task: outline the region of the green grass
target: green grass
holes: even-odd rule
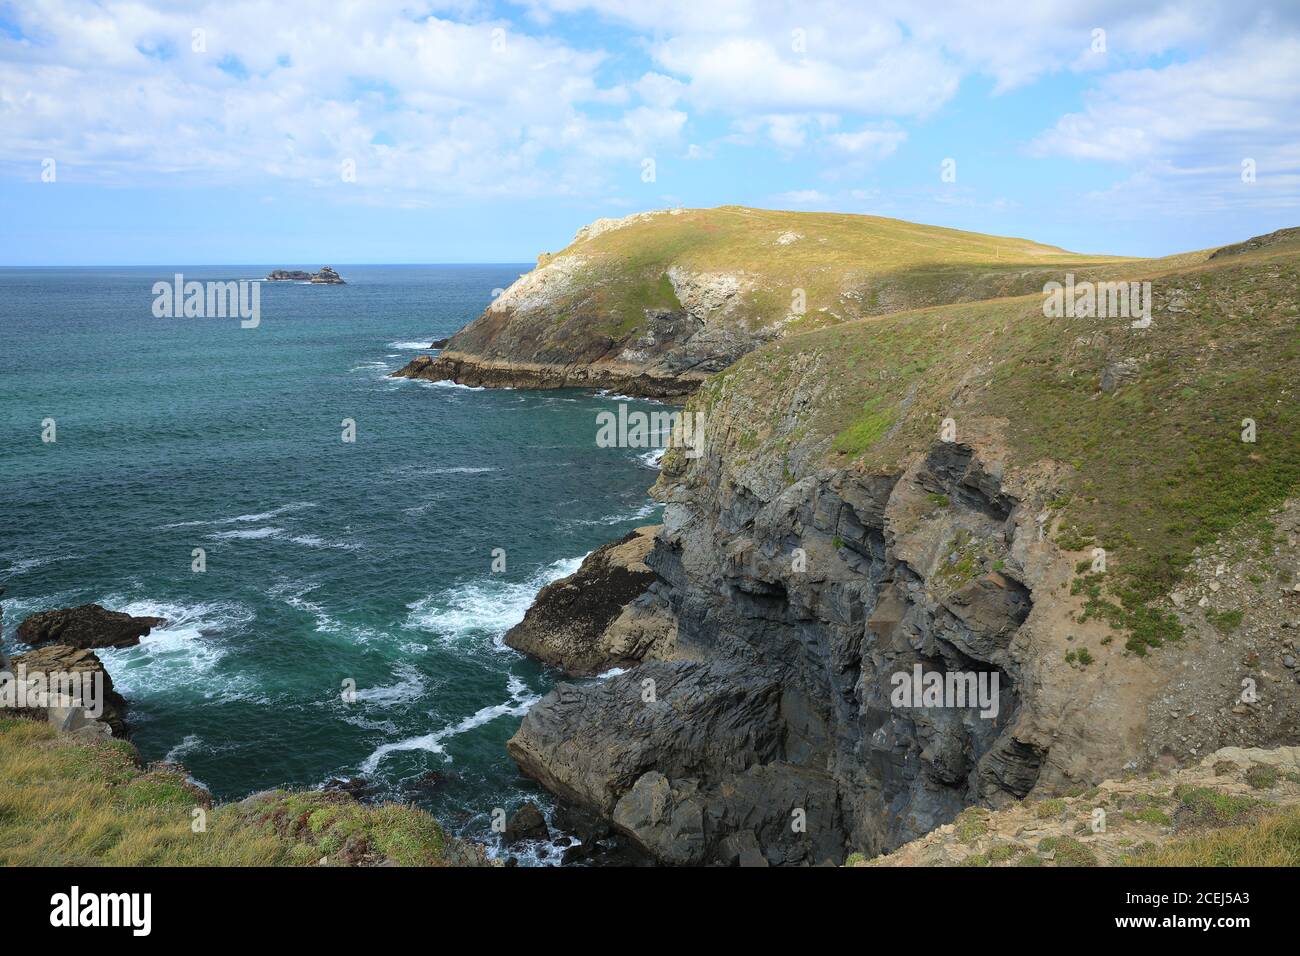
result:
[[[1224,611],[1218,611],[1212,608],[1206,610],[1206,618],[1220,633],[1227,634],[1239,627],[1243,619],[1243,611],[1239,609]]]
[[[1147,807],[1137,810],[1125,810],[1122,817],[1126,819],[1165,827],[1172,826],[1172,820],[1166,812],[1155,807]]]
[[[1099,864],[1094,852],[1075,838],[1067,836],[1047,837],[1039,841],[1037,848],[1038,854],[1055,853],[1053,862],[1057,866],[1091,867]]]
[[[1040,819],[1046,819],[1058,816],[1064,812],[1066,808],[1066,803],[1065,799],[1056,798],[1040,801],[1035,807],[1035,816]]]
[[[1279,775],[1276,769],[1267,765],[1257,764],[1249,768],[1245,776],[1246,783],[1253,789],[1269,789],[1276,785]]]
[[[1210,825],[1221,825],[1237,821],[1258,807],[1260,802],[1248,797],[1232,795],[1206,787],[1192,787],[1184,785],[1175,788],[1174,795],[1182,808],[1190,813],[1194,822]]]
[[[448,842],[437,822],[425,812],[394,805],[365,806],[340,793],[272,791],[251,805],[210,806],[209,796],[171,766],[140,767],[132,745],[117,740],[89,745],[35,721],[0,718],[0,866],[276,866],[315,865],[325,856],[332,863],[373,863],[385,858],[401,865],[446,865]],[[195,810],[205,814],[205,830],[194,833]]]
[[[1287,810],[1268,814],[1248,825],[1230,826],[1182,838],[1160,847],[1144,845],[1125,857],[1124,864],[1132,866],[1204,867],[1300,867],[1300,807],[1292,807]]]
[[[832,447],[838,453],[853,456],[859,455],[886,433],[896,418],[896,411],[893,407],[884,405],[882,397],[874,396],[865,402],[859,416],[843,429],[833,442]]]
[[[1054,541],[1065,550],[1106,549],[1107,574],[1084,573],[1074,582],[1085,612],[1123,635],[1127,651],[1141,656],[1183,636],[1183,627],[1166,602],[1198,550],[1235,528],[1257,535],[1266,547],[1267,516],[1300,488],[1300,395],[1300,340],[1295,290],[1300,284],[1300,246],[1285,244],[1208,263],[1203,255],[1106,267],[1126,277],[1151,279],[1158,295],[1153,326],[1136,332],[1125,319],[1045,319],[1041,294],[919,309],[848,322],[776,340],[710,380],[689,405],[753,432],[747,462],[779,454],[795,478],[854,463],[869,471],[897,473],[912,456],[936,446],[943,419],[955,419],[958,443],[977,432],[995,434],[1006,445],[1009,468],[1050,460],[1066,466],[1058,486],[1049,492]],[[1114,392],[1102,392],[1099,383],[1106,365],[1129,357],[1139,363],[1139,375]],[[1186,312],[1166,313],[1161,294],[1181,288]],[[1258,425],[1254,444],[1240,440],[1244,417]],[[1233,626],[1236,616],[1228,611],[1220,626]]]
[[[971,843],[988,832],[988,811],[977,807],[968,807],[959,814],[954,820],[954,825],[957,838],[962,843]]]
[[[1129,260],[1115,257],[1081,255],[1022,239],[979,234],[878,217],[781,211],[725,206],[652,216],[589,238],[577,239],[558,253],[539,256],[540,264],[568,255],[579,261],[573,281],[539,312],[526,309],[509,321],[509,334],[503,335],[499,315],[489,317],[458,339],[457,348],[492,357],[588,360],[611,344],[624,345],[646,331],[648,311],[681,308],[667,273],[675,267],[691,274],[726,274],[741,277],[741,287],[726,320],[739,333],[790,321],[793,327],[805,331],[905,309],[1030,292],[1066,267],[1082,273]],[[801,318],[793,310],[795,289],[802,290],[805,304]],[[788,245],[775,241],[786,232],[803,236]],[[722,322],[719,312],[707,321]]]

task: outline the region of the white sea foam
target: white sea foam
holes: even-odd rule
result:
[[[317,507],[315,502],[292,502],[269,511],[223,518],[180,522],[159,526],[163,529],[209,525],[223,525],[239,523],[265,521],[280,515]]]
[[[663,405],[668,403],[657,399],[630,396],[605,389],[595,392],[597,396],[623,402],[631,402],[636,401],[659,405]]]
[[[278,536],[285,533],[284,529],[276,527],[262,527],[251,529],[242,529],[210,534],[209,538],[215,540],[254,540]]]
[[[202,738],[197,735],[191,734],[184,737],[182,741],[171,748],[163,758],[164,762],[181,762],[183,757],[197,748],[203,743]]]
[[[356,701],[381,705],[388,707],[417,700],[424,692],[426,686],[419,671],[408,663],[403,662],[396,666],[394,676],[398,678],[393,684],[355,690]]]
[[[75,557],[77,555],[55,555],[57,556],[25,558],[15,561],[8,567],[0,571],[0,577],[14,577],[43,566]]]
[[[328,548],[342,550],[357,550],[359,545],[347,542],[333,541],[312,534],[291,534],[283,528],[269,526],[251,529],[241,529],[210,534],[208,540],[251,540],[270,539],[285,540],[295,544],[316,548]]]
[[[658,470],[661,467],[662,459],[664,455],[665,449],[661,448],[656,448],[636,456],[640,462],[647,467]]]
[[[653,515],[659,506],[656,502],[651,501],[629,512],[607,515],[597,519],[571,519],[569,523],[576,525],[613,525],[647,518]]]
[[[144,600],[127,602],[111,595],[98,602],[132,615],[163,617],[167,624],[153,628],[135,647],[102,649],[97,652],[112,675],[115,687],[129,699],[145,701],[153,696],[171,694],[181,690],[205,699],[225,701],[255,699],[256,682],[245,675],[216,674],[214,670],[227,651],[221,637],[244,629],[255,617],[253,610],[239,602],[229,601],[185,605]]]
[[[409,604],[408,627],[433,632],[439,635],[444,643],[456,643],[466,637],[487,634],[499,645],[501,636],[510,628],[521,621],[539,590],[547,584],[574,573],[585,556],[557,561],[542,569],[525,582],[508,582],[495,575],[477,579]]]
[[[397,341],[387,343],[387,347],[397,349],[427,351],[440,351],[431,347],[428,340],[421,340],[419,341]]]
[[[458,722],[435,732],[379,746],[361,765],[360,771],[364,776],[373,774],[385,757],[394,752],[419,751],[445,755],[444,741],[484,725],[503,716],[522,716],[540,697],[531,693],[523,682],[513,675],[508,675],[507,690],[510,696],[508,700],[502,703],[485,707]]]

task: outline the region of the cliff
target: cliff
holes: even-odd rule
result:
[[[581,230],[563,251],[540,256],[537,267],[504,290],[478,319],[450,338],[439,357],[419,356],[394,375],[482,386],[540,388],[569,386],[609,388],[623,393],[656,398],[680,398],[693,392],[704,380],[762,344],[794,333],[905,309],[1029,292],[1063,269],[1106,269],[1124,261],[1113,257],[1086,257],[1024,240],[950,230],[875,217],[722,207],[714,209],[674,209],[599,220]]]
[[[1294,643],[1300,623],[1300,504],[1298,302],[1300,242],[1286,237],[1219,258],[1201,253],[1107,267],[1151,284],[1150,320],[1046,316],[1040,274],[1036,293],[894,312],[788,333],[753,349],[698,390],[685,409],[705,416],[706,449],[699,459],[668,451],[655,492],[666,504],[664,523],[645,562],[655,580],[616,617],[673,633],[672,642],[646,642],[640,665],[604,681],[561,685],[531,709],[508,748],[521,768],[563,798],[598,812],[655,857],[669,863],[817,863],[891,851],[953,821],[966,807],[999,808],[1097,783],[1131,769],[1194,764],[1218,747],[1275,747],[1300,740],[1300,701]],[[897,699],[895,691],[916,671],[997,685],[996,708]]]

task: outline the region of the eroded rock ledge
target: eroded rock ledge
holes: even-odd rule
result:
[[[165,619],[151,616],[133,616],[122,612],[110,611],[95,603],[70,608],[51,610],[30,615],[18,625],[15,636],[19,641],[32,645],[58,643],[81,649],[130,647],[139,644],[141,638],[148,635],[152,628],[165,625]]]
[[[571,387],[605,389],[636,397],[674,400],[685,398],[697,389],[709,373],[660,374],[625,363],[610,362],[587,365],[485,359],[449,349],[436,357],[421,355],[391,375],[395,377],[453,382],[472,387],[541,389]]]
[[[1022,656],[1013,641],[1034,604],[1023,566],[1033,520],[970,446],[942,445],[900,474],[880,475],[832,469],[796,482],[767,502],[725,479],[720,460],[708,461],[690,483],[669,489],[665,523],[645,561],[657,579],[624,613],[633,618],[668,616],[675,630],[673,645],[647,645],[640,666],[611,679],[588,685],[562,684],[532,709],[507,747],[522,769],[563,798],[598,812],[657,859],[670,863],[811,864],[842,861],[851,849],[879,853],[924,834],[976,801],[994,805],[1024,797],[1037,781],[1048,741],[1020,730]],[[1000,675],[1000,705],[996,717],[982,720],[972,709],[900,709],[890,704],[890,676],[917,664],[929,671],[983,671]]]
[[[542,588],[521,623],[506,632],[506,644],[575,676],[590,676],[613,668],[629,666],[643,659],[653,646],[662,655],[676,634],[667,621],[660,629],[648,626],[644,616],[624,607],[641,596],[657,577],[644,562],[653,546],[658,526],[648,526],[636,529],[617,541],[606,544],[587,556],[576,573]]]

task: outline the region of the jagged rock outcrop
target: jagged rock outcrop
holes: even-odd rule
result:
[[[29,706],[21,711],[22,716],[47,721],[64,730],[83,732],[97,732],[106,727],[114,737],[127,737],[127,701],[114,690],[111,678],[100,660],[92,651],[63,644],[53,644],[11,658],[9,662],[15,694],[17,681],[26,684],[24,696]],[[82,681],[95,681],[95,690],[88,693],[89,684],[79,685],[83,695],[74,699],[61,691],[69,674]]]
[[[547,585],[539,592],[523,621],[506,632],[505,644],[577,676],[587,676],[643,659],[647,649],[637,637],[630,636],[630,623],[605,636],[616,618],[623,614],[625,606],[643,594],[656,577],[644,562],[654,542],[655,525],[636,529],[618,540],[602,546],[585,558],[576,573]]]
[[[1023,532],[1024,512],[967,445],[942,445],[901,475],[829,470],[795,483],[766,503],[737,487],[721,487],[717,460],[671,501],[648,563],[660,578],[656,598],[669,604],[677,632],[677,660],[650,662],[595,686],[561,685],[530,711],[508,748],[523,770],[566,799],[597,810],[659,860],[682,864],[765,860],[772,864],[840,862],[852,847],[889,848],[928,831],[972,802],[1018,800],[1034,786],[1043,757],[1042,742],[1016,737],[1021,661],[1009,648],[1032,607],[1031,591],[1018,577],[1010,543]],[[910,674],[918,663],[925,671],[997,674],[1000,690],[996,714],[984,717],[967,708],[900,708],[890,704],[891,675]],[[928,502],[931,488],[944,490],[955,504],[938,511]]]
[[[506,844],[529,840],[538,840],[543,841],[549,839],[549,830],[544,817],[539,808],[533,802],[525,802],[508,820],[503,836]]]
[[[94,603],[70,608],[51,610],[30,615],[17,626],[16,636],[19,641],[33,646],[55,642],[77,648],[118,648],[134,646],[155,627],[164,626],[166,622],[164,618],[148,616],[133,616],[122,612],[110,611]]]
[[[339,274],[329,266],[323,266],[319,272],[313,276],[310,281],[314,284],[346,284]]]

